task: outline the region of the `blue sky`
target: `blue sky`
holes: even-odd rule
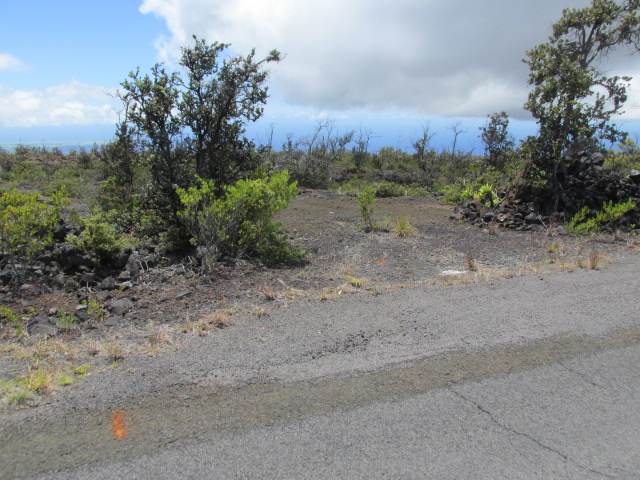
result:
[[[535,2],[507,0],[394,0],[178,0],[3,0],[0,4],[3,25],[0,31],[0,144],[40,142],[49,143],[101,142],[112,138],[119,104],[113,95],[130,70],[140,66],[145,72],[157,61],[174,62],[180,46],[194,35],[231,44],[236,53],[245,53],[255,46],[260,56],[277,47],[286,58],[272,69],[270,83],[271,97],[263,119],[248,130],[251,137],[263,140],[271,123],[275,127],[276,146],[290,132],[299,138],[311,132],[317,122],[332,118],[338,130],[373,130],[372,150],[385,145],[406,148],[428,122],[435,133],[434,144],[444,149],[451,140],[450,126],[459,122],[465,131],[461,147],[481,153],[478,131],[489,113],[506,110],[512,118],[512,132],[519,138],[536,130],[523,106],[528,91],[526,66],[521,63],[527,49],[545,41],[564,7],[584,7],[589,0],[539,0]],[[639,130],[640,109],[630,107],[640,102],[638,83],[634,81],[625,121],[632,134]],[[640,56],[613,58],[611,71],[640,77]]]

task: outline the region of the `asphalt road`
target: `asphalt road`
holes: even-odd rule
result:
[[[602,270],[550,273],[472,285],[422,287],[376,296],[352,296],[329,302],[296,303],[265,318],[248,316],[237,320],[235,326],[210,337],[190,339],[176,352],[156,358],[131,359],[116,371],[94,376],[63,393],[50,405],[0,418],[0,455],[2,478],[550,478],[640,478],[640,333],[638,255],[633,255]]]

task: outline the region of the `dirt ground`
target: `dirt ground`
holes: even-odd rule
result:
[[[106,313],[100,321],[92,321],[64,332],[59,339],[77,345],[73,352],[75,365],[88,360],[92,365],[107,367],[113,363],[113,355],[104,347],[105,343],[121,345],[123,355],[158,355],[165,348],[178,348],[184,335],[206,335],[217,326],[230,320],[233,329],[233,315],[255,315],[257,322],[276,308],[284,308],[301,298],[322,300],[353,294],[383,295],[424,283],[468,283],[478,281],[493,281],[533,272],[538,274],[551,269],[605,268],[608,263],[625,254],[636,237],[615,240],[609,235],[587,241],[567,237],[549,237],[543,233],[509,231],[501,228],[493,232],[449,219],[453,207],[440,204],[436,198],[412,197],[377,199],[373,220],[390,225],[389,231],[364,232],[357,198],[314,190],[302,191],[276,219],[283,223],[293,242],[307,252],[305,264],[297,267],[265,268],[240,259],[233,265],[221,265],[210,276],[202,276],[191,270],[174,265],[161,272],[151,269],[143,273],[134,289],[114,292],[114,298],[127,297],[133,301],[134,308],[116,321],[111,321]],[[74,294],[24,297],[20,300],[24,308],[43,315],[53,306],[72,312],[80,302]],[[12,378],[19,363],[13,350],[5,348],[0,357],[0,378]],[[394,233],[393,226],[399,218],[407,218],[413,230],[413,235],[401,237]],[[442,275],[451,270],[468,273]],[[89,292],[89,300],[96,298],[97,292]],[[469,273],[470,262],[478,270]]]
[[[609,236],[587,242],[568,237],[549,237],[541,233],[509,231],[501,228],[494,232],[451,220],[452,207],[440,204],[436,198],[402,197],[377,200],[373,220],[392,225],[390,231],[364,232],[357,198],[314,190],[305,190],[275,219],[283,223],[293,242],[307,252],[305,265],[295,267],[265,268],[239,259],[234,265],[221,265],[212,275],[203,277],[188,270],[172,270],[171,274],[142,276],[137,287],[120,295],[134,297],[136,308],[125,317],[128,324],[141,327],[151,322],[164,325],[192,321],[202,315],[221,308],[235,312],[265,312],[301,298],[322,298],[340,294],[359,293],[378,294],[429,282],[456,281],[460,276],[441,275],[447,270],[467,271],[470,255],[479,272],[464,277],[466,281],[513,276],[532,270],[539,271],[550,268],[576,268],[576,261],[588,269],[588,258],[594,249],[599,253],[601,267],[627,245],[623,239],[615,243]],[[392,231],[395,220],[406,217],[413,229],[413,236],[399,237]],[[269,300],[272,291],[276,300]]]

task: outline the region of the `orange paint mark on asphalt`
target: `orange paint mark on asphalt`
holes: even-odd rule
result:
[[[120,439],[126,436],[127,432],[126,433],[126,428],[124,416],[124,410],[118,410],[113,413],[112,420],[112,426],[113,434],[116,439]]]

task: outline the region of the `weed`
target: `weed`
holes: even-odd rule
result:
[[[380,295],[381,293],[379,288],[374,286],[367,289],[367,291],[371,294],[375,296]]]
[[[468,245],[465,252],[465,260],[467,267],[469,271],[474,272],[478,270],[478,266],[473,254],[473,252],[470,245]]]
[[[73,376],[68,373],[64,372],[58,375],[56,383],[61,386],[66,386],[71,385],[74,381],[75,380]]]
[[[67,313],[67,312],[63,310],[59,310],[57,314],[59,323],[63,327],[70,327],[71,325],[75,323],[75,319],[73,315]]]
[[[556,262],[556,258],[555,254],[558,249],[558,244],[554,242],[550,242],[545,244],[545,246],[548,256],[548,262],[552,264]]]
[[[161,351],[163,347],[169,344],[171,340],[166,328],[161,327],[157,327],[153,322],[149,322],[146,328],[150,333],[148,339],[148,343],[144,346],[146,353],[150,356],[154,356],[158,355]]]
[[[90,301],[84,300],[83,299],[82,304],[87,306],[87,311],[88,315],[94,316],[99,321],[103,321],[106,317],[106,313],[98,301],[94,300]]]
[[[15,336],[19,339],[23,339],[27,337],[26,324],[25,320],[20,318],[10,307],[2,306],[0,308],[0,318],[9,326],[13,329]]]
[[[394,227],[393,232],[397,237],[410,237],[414,235],[414,230],[412,226],[411,226],[407,217],[400,217],[396,222]]]
[[[613,238],[614,242],[618,242],[622,239],[623,233],[623,232],[620,228],[616,228],[613,233]]]
[[[114,342],[105,342],[103,345],[104,350],[108,357],[112,359],[115,362],[124,359],[124,347],[117,342],[113,341]]]
[[[349,275],[345,275],[348,284],[352,286],[357,288],[361,288],[366,284],[366,280]]]
[[[82,365],[73,367],[72,370],[74,374],[82,376],[87,374],[91,368],[89,364],[84,364]]]
[[[592,248],[589,253],[588,260],[589,267],[593,270],[598,269],[598,267],[602,258],[598,251],[594,248]]]
[[[16,387],[4,395],[5,400],[10,404],[20,404],[32,398],[33,396],[32,392],[25,388],[20,387]]]
[[[38,366],[37,368],[29,367],[25,376],[20,379],[20,383],[27,389],[40,394],[51,388],[55,382],[55,373],[49,368]]]
[[[558,226],[559,222],[559,216],[555,213],[551,215],[549,223],[546,228],[546,236],[549,237],[553,237],[555,230]]]
[[[285,289],[281,295],[283,297],[286,299],[293,299],[305,297],[309,294],[305,291],[300,289],[292,288],[294,287],[289,287]]]
[[[23,403],[33,397],[33,393],[17,381],[15,380],[8,381],[4,380],[0,380],[0,393],[4,399],[9,404],[13,404],[15,405]]]

